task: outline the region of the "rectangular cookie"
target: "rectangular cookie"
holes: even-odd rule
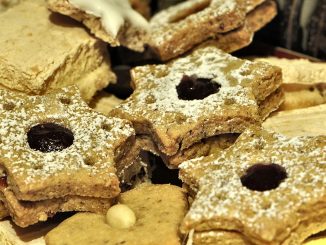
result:
[[[200,43],[220,33],[224,33],[235,29],[243,24],[245,18],[246,6],[246,2],[239,0],[214,0],[210,1],[206,0],[190,0],[175,5],[161,11],[152,17],[150,24],[151,29],[150,36],[149,45],[157,54],[162,61],[165,61],[176,57],[184,53]]]
[[[285,101],[278,110],[291,110],[300,108],[304,108],[317,105],[326,103],[326,62],[312,62],[306,59],[291,59],[272,57],[257,57],[252,60],[266,62],[270,64],[279,66],[282,70],[283,74],[283,80],[282,87],[284,91],[285,95]]]
[[[20,4],[12,8],[0,15],[0,34],[0,80],[0,85],[11,90],[20,91],[30,94],[42,94],[58,88],[74,84],[80,88],[84,99],[88,101],[99,90],[107,86],[110,81],[115,81],[115,76],[111,70],[106,44],[93,37],[82,27],[77,23],[70,19],[58,14],[52,14],[46,7],[43,1],[25,1]]]
[[[208,45],[215,45],[219,48],[226,52],[230,53],[240,49],[247,46],[252,42],[255,32],[261,29],[275,17],[277,13],[277,7],[275,1],[269,0],[262,3],[254,8],[249,8],[251,12],[247,13],[244,25],[232,31],[216,35],[217,36],[202,43],[200,46]]]

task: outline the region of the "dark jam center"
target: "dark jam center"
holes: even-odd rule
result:
[[[246,173],[241,177],[241,183],[246,187],[251,190],[260,191],[265,191],[277,188],[282,181],[287,177],[287,174],[285,170],[282,166],[275,164],[265,164],[259,163],[261,164],[256,164],[247,169]]]
[[[176,87],[176,89],[178,94],[178,98],[182,100],[200,100],[205,98],[210,95],[218,92],[221,86],[221,85],[217,83],[212,81],[212,79],[202,78],[198,78],[195,76],[190,76],[184,75],[181,80],[179,84]]]
[[[42,124],[39,124],[33,127],[29,130],[27,134],[29,146],[33,149],[38,151],[45,152],[60,151],[67,148],[73,144],[74,138],[73,133],[68,129],[54,123],[46,123]]]
[[[0,187],[5,188],[7,187],[7,177],[8,176],[4,175],[0,177]]]

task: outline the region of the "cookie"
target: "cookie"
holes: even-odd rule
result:
[[[204,42],[199,46],[208,45],[214,45],[219,48],[226,52],[230,53],[245,47],[251,43],[253,39],[254,33],[262,28],[274,18],[277,13],[277,9],[276,4],[273,0],[268,0],[253,9],[249,8],[250,12],[246,16],[245,20],[244,25],[236,29],[225,33],[219,34],[214,38]]]
[[[266,57],[264,58],[254,58],[254,60],[266,62],[271,64],[276,65],[282,68],[283,76],[283,82],[282,86],[285,93],[285,99],[279,110],[290,110],[308,107],[326,103],[326,63],[320,62],[312,62],[308,60],[304,59],[290,59],[271,57]]]
[[[66,220],[46,235],[46,242],[48,245],[71,244],[141,244],[161,245],[165,244],[174,245],[181,245],[182,239],[178,229],[188,207],[185,193],[181,188],[170,185],[158,185],[144,184],[132,190],[121,194],[119,198],[119,203],[126,205],[133,211],[136,217],[136,221],[134,225],[129,228],[124,229],[111,227],[106,220],[106,216],[87,213],[80,213]]]
[[[223,1],[221,0],[214,0],[210,1],[204,0],[192,0],[188,1],[185,1],[161,11],[154,15],[150,21],[150,32],[149,45],[157,54],[162,61],[165,61],[178,56],[184,53],[200,43],[220,33],[224,33],[232,30],[242,25],[244,22],[246,12],[245,7],[246,3],[244,1],[232,0]]]
[[[136,51],[143,51],[146,38],[147,38],[148,21],[138,13],[132,9],[128,0],[112,0],[110,1],[94,0],[90,2],[86,0],[47,0],[48,6],[51,10],[68,16],[83,23],[95,36],[113,46],[118,46],[122,45]]]
[[[170,169],[177,168],[177,166],[184,161],[203,156],[206,156],[223,150],[231,146],[235,141],[240,134],[222,134],[220,135],[214,136],[207,138],[201,140],[201,141],[194,144],[188,148],[183,150],[178,151],[175,155],[169,156],[159,151],[159,150],[153,141],[150,136],[144,135],[136,135],[136,142],[138,142],[140,149],[161,157],[164,162]]]
[[[98,40],[89,35],[84,29],[75,22],[57,14],[52,14],[47,10],[43,1],[25,1],[3,13],[0,17],[0,33],[2,33],[0,40],[0,72],[1,74],[0,85],[8,89],[34,95],[43,94],[52,90],[70,85],[77,85],[81,90],[83,98],[87,101],[95,94],[97,90],[101,90],[108,85],[109,81],[115,81],[115,76],[111,70],[109,58],[105,43]]]
[[[120,193],[119,182],[116,172],[117,165],[122,164],[124,157],[134,142],[134,131],[129,122],[115,118],[109,118],[90,109],[82,100],[76,87],[68,87],[43,96],[28,96],[0,89],[1,112],[0,119],[1,128],[0,135],[0,163],[5,172],[8,186],[1,192],[10,191],[18,201],[39,201],[70,196],[90,197],[112,199]],[[4,202],[7,207],[10,203],[5,194]],[[20,223],[16,218],[15,222]]]
[[[0,190],[3,194],[4,199],[3,199],[5,208],[7,211],[7,216],[10,215],[13,222],[17,225],[21,227],[26,227],[37,223],[41,221],[45,221],[49,218],[60,212],[79,211],[85,211],[102,214],[114,203],[114,199],[104,198],[90,197],[80,196],[76,196],[68,195],[61,198],[55,198],[37,201],[26,201],[18,200],[14,193],[8,188],[1,188]]]
[[[133,122],[137,134],[150,135],[160,151],[169,156],[188,148],[195,143],[205,138],[226,133],[241,133],[248,125],[259,124],[268,113],[264,113],[263,118],[260,114],[260,107],[269,96],[276,92],[281,83],[281,72],[279,68],[262,63],[254,63],[233,57],[212,46],[196,50],[187,56],[175,60],[164,65],[150,65],[133,68],[132,75],[135,91],[128,99],[111,111],[111,115],[127,119]]]
[[[160,59],[164,61],[174,58],[182,54],[201,43],[211,38],[213,38],[217,46],[230,52],[245,46],[251,42],[254,28],[251,28],[254,19],[257,28],[255,31],[259,29],[267,23],[274,17],[272,12],[275,12],[275,6],[272,6],[260,7],[253,11],[258,5],[263,5],[264,0],[250,0],[244,1],[240,0],[220,1],[212,1],[194,0],[192,1],[182,2],[159,12],[150,20],[151,28],[149,45]],[[246,21],[246,14],[251,11],[256,13],[248,14],[249,21]],[[263,19],[264,21],[257,20],[259,18]],[[229,41],[235,42],[231,45]],[[260,16],[262,13],[264,17]]]
[[[326,136],[306,137],[289,137],[257,128],[252,128],[245,131],[229,149],[219,154],[187,161],[180,165],[180,176],[197,194],[193,203],[181,226],[181,231],[185,233],[193,230],[193,237],[210,237],[210,242],[205,243],[194,241],[194,244],[222,244],[217,242],[223,237],[224,244],[228,244],[227,239],[232,238],[231,234],[237,233],[237,240],[242,238],[243,242],[238,244],[300,244],[309,236],[326,229],[326,211],[324,203],[326,191],[325,173],[326,153]]]
[[[277,112],[272,116],[268,118],[263,122],[262,126],[267,129],[284,134],[291,137],[296,136],[311,136],[326,135],[326,103],[321,105],[305,108],[286,111],[281,111]]]

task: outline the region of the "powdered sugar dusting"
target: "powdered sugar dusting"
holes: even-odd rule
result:
[[[74,88],[65,88],[56,93],[43,96],[28,96],[20,94],[16,94],[5,90],[0,90],[0,108],[1,112],[0,121],[0,159],[1,163],[5,168],[11,180],[16,182],[16,184],[23,184],[25,187],[46,179],[51,176],[58,176],[62,174],[72,175],[81,170],[96,178],[101,171],[107,172],[106,178],[109,180],[114,174],[113,169],[114,164],[115,150],[131,136],[135,134],[129,123],[123,120],[114,118],[108,118],[92,110],[81,100],[78,89]],[[38,124],[47,122],[55,123],[70,129],[74,135],[74,141],[72,145],[65,150],[45,153],[31,149],[28,144],[27,139],[27,133],[30,128]],[[88,162],[91,158],[92,164]]]
[[[150,35],[150,45],[154,47],[160,54],[163,60],[166,60],[177,56],[189,50],[196,45],[216,35],[217,33],[226,32],[236,28],[244,21],[245,15],[245,9],[241,1],[233,0],[189,0],[173,6],[154,15],[150,22],[150,26],[151,30]],[[189,33],[189,39],[187,37]]]
[[[312,217],[320,205],[325,198],[326,194],[326,137],[301,137],[287,138],[279,134],[262,131],[248,130],[240,136],[235,144],[218,156],[205,158],[185,162],[180,167],[184,175],[182,179],[186,180],[190,177],[198,180],[195,185],[199,185],[199,191],[193,204],[183,223],[183,230],[188,231],[192,229],[198,230],[235,230],[244,234],[253,241],[257,239],[266,243],[273,241],[282,244],[289,234],[302,220]],[[274,163],[283,166],[287,173],[287,178],[275,189],[263,192],[253,191],[248,189],[242,185],[240,178],[248,168],[257,163]],[[210,221],[210,229],[205,224]]]
[[[173,112],[183,116],[185,122],[196,122],[199,118],[203,118],[209,115],[224,115],[228,110],[239,111],[235,114],[241,115],[245,109],[250,118],[257,116],[258,111],[258,107],[250,86],[243,86],[243,82],[250,83],[255,77],[252,73],[252,62],[240,60],[229,55],[213,47],[207,47],[195,51],[190,55],[176,60],[166,65],[162,65],[138,67],[133,70],[133,78],[136,83],[136,89],[133,95],[118,107],[127,113],[141,115],[159,124],[167,124],[172,120],[167,120]],[[180,82],[184,75],[210,79],[215,82],[221,85],[220,91],[201,100],[182,100],[178,98],[176,87]]]
[[[226,0],[228,1],[222,0],[187,0],[189,1],[182,2],[178,4],[161,11],[157,14],[152,17],[151,22],[152,27],[163,24],[170,23],[174,18],[176,16],[181,12],[188,12],[195,8],[193,6],[206,5],[208,7],[204,9],[200,12],[197,12],[195,16],[188,15],[188,17],[191,16],[190,18],[199,20],[204,17],[208,15],[211,11],[209,8],[209,6],[215,8],[214,14],[217,16],[233,11],[236,7],[236,0]]]

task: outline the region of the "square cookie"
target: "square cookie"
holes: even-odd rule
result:
[[[0,71],[1,75],[0,82],[0,86],[12,90],[34,95],[43,94],[52,90],[70,85],[76,85],[80,88],[83,98],[88,102],[96,92],[107,86],[110,81],[114,82],[116,78],[110,67],[110,62],[107,48],[105,43],[91,36],[84,28],[74,21],[59,14],[52,14],[46,7],[43,1],[25,1],[1,14],[0,17]]]

